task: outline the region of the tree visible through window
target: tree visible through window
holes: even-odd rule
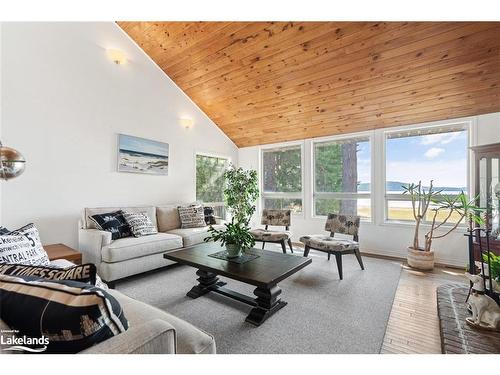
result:
[[[316,216],[325,216],[331,213],[341,213],[371,218],[371,206],[370,193],[371,187],[370,144],[368,136],[356,138],[314,143],[314,208]]]
[[[208,205],[214,206],[216,212],[216,216],[223,217],[224,194],[223,195],[225,181],[223,175],[229,163],[228,159],[224,158],[197,154],[196,157],[196,200],[204,203]]]
[[[295,212],[302,212],[302,177],[301,146],[295,146],[278,149],[264,150],[262,154],[263,160],[263,191],[262,193],[264,208],[286,209],[290,209]]]

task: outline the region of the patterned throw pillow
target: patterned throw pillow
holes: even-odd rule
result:
[[[52,280],[68,280],[77,281],[93,285],[96,285],[96,279],[97,273],[95,265],[90,263],[88,264],[78,265],[67,268],[62,268],[50,266],[49,267],[41,266],[34,266],[15,264],[0,263],[0,275],[21,276],[21,277],[26,276],[43,279]]]
[[[135,237],[139,237],[147,235],[156,234],[158,233],[156,226],[152,222],[146,213],[142,212],[132,212],[122,211],[123,216],[130,227],[132,233]]]
[[[179,215],[181,222],[181,228],[184,229],[191,228],[206,227],[205,219],[204,210],[202,205],[193,205],[185,207],[180,206],[178,207]]]
[[[7,263],[13,263],[25,265],[44,266],[49,265],[50,262],[47,254],[43,248],[40,240],[39,233],[34,224],[28,224],[28,225],[0,236],[0,262]]]
[[[0,294],[2,298],[2,308],[0,312],[0,319],[6,323],[10,328],[19,331],[18,336],[25,336],[33,338],[39,338],[44,337],[48,339],[46,353],[76,353],[126,331],[128,327],[128,323],[121,306],[115,298],[102,289],[84,283],[73,281],[59,281],[35,279],[27,277],[0,275]]]
[[[111,232],[112,236],[112,240],[131,236],[131,229],[124,217],[121,210],[114,212],[107,213],[101,214],[97,214],[89,217],[89,219],[93,221],[98,229],[106,231]]]
[[[216,224],[215,212],[213,207],[207,206],[205,207],[204,208],[204,218],[206,225],[211,225]]]

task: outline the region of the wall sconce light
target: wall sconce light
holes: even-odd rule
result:
[[[106,52],[109,58],[116,64],[121,65],[127,62],[127,60],[124,52],[120,50],[116,49],[107,49]]]
[[[194,123],[192,119],[188,118],[181,118],[180,121],[180,123],[184,128],[189,129],[193,126]]]

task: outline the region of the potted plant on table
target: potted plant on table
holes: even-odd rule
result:
[[[442,190],[435,190],[432,180],[427,191],[420,182],[417,184],[412,183],[407,186],[403,185],[403,194],[409,195],[411,199],[413,215],[416,223],[412,247],[408,247],[407,260],[409,266],[423,270],[432,270],[434,266],[434,252],[432,249],[432,243],[434,239],[444,238],[452,232],[462,223],[465,218],[469,218],[469,224],[471,227],[473,222],[482,223],[482,219],[479,212],[483,211],[475,205],[475,199],[469,200],[467,196],[463,191],[456,195],[450,195],[442,194]],[[424,234],[424,246],[420,247],[419,232],[422,221],[426,219],[429,209],[431,212],[430,229]],[[450,223],[447,227],[440,228],[445,224]],[[444,228],[446,232],[438,231]]]
[[[204,239],[205,242],[214,241],[220,241],[221,246],[225,246],[228,253],[228,258],[241,256],[242,251],[252,248],[256,243],[250,233],[249,222],[256,209],[255,202],[259,195],[257,176],[256,170],[246,170],[232,166],[223,174],[227,185],[224,191],[226,206],[232,217],[231,222],[225,224],[225,229],[219,230],[212,227],[209,230],[210,236]]]
[[[235,222],[234,217],[231,222],[224,224],[226,229],[219,230],[212,227],[209,228],[210,237],[205,238],[205,242],[212,241],[220,241],[221,246],[225,246],[226,248],[228,258],[233,258],[241,256],[242,251],[252,248],[255,244],[255,242],[249,231],[251,229],[243,223],[239,222]]]

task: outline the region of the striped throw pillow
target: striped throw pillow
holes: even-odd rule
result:
[[[2,305],[0,312],[0,319],[11,328],[18,331],[17,336],[48,340],[45,348],[30,348],[51,353],[76,353],[128,330],[128,323],[121,306],[115,298],[102,289],[83,283],[72,281],[50,281],[25,277],[0,275],[0,298]]]

